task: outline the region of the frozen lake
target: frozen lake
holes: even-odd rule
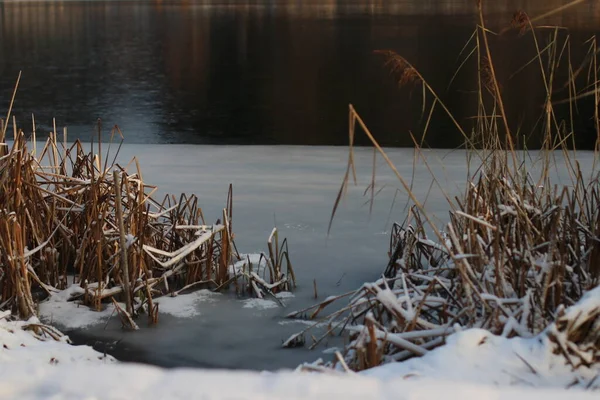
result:
[[[244,308],[245,303],[231,294],[216,295],[211,302],[197,303],[199,315],[184,319],[162,314],[158,326],[147,328],[144,316],[139,321],[141,330],[133,333],[121,331],[119,319],[114,317],[105,329],[103,325],[72,334],[79,342],[90,344],[120,340],[113,352],[120,359],[168,366],[196,366],[269,370],[294,367],[302,362],[328,356],[321,351],[338,343],[334,339],[312,352],[302,349],[281,349],[280,344],[291,334],[302,330],[306,325],[285,323],[281,317],[290,312],[313,304],[313,280],[317,281],[319,300],[356,288],[364,282],[377,279],[386,266],[390,223],[405,219],[406,193],[400,189],[389,221],[390,209],[399,183],[379,156],[377,164],[376,191],[383,188],[378,195],[371,215],[363,193],[370,181],[373,150],[366,148],[355,149],[359,186],[349,186],[347,198],[341,205],[328,238],[327,229],[330,215],[346,166],[348,149],[339,147],[246,146],[124,145],[119,159],[126,162],[135,154],[139,157],[145,182],[159,186],[161,193],[197,193],[208,222],[215,222],[223,209],[229,182],[234,186],[233,227],[240,252],[266,252],[266,240],[275,222],[282,236],[289,239],[291,258],[299,282],[294,298],[286,299],[286,308]],[[415,196],[425,203],[425,208],[442,223],[446,219],[448,207],[440,188],[431,186],[431,176],[422,161],[417,163],[413,178],[413,149],[387,149],[388,154],[407,181],[414,183]],[[465,151],[431,150],[424,153],[440,184],[448,194],[459,194],[466,177],[466,155]],[[578,152],[584,171],[590,171],[593,158],[590,152]],[[565,167],[551,171],[556,182],[568,183]],[[559,161],[562,154],[555,154]]]

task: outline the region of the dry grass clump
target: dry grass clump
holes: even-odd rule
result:
[[[295,288],[295,276],[290,259],[287,238],[280,245],[278,229],[274,228],[269,236],[267,242],[269,254],[261,253],[258,258],[253,261],[249,255],[234,264],[232,268],[233,277],[237,292],[243,292],[244,286],[248,293],[253,295],[258,298],[262,298],[269,296],[281,305],[284,305],[275,293],[282,291],[289,291]]]
[[[24,319],[36,314],[36,302],[74,283],[83,288],[71,298],[99,311],[106,302],[113,301],[126,325],[136,327],[131,317],[145,311],[151,323],[158,320],[158,305],[152,302],[155,297],[168,294],[174,295],[199,287],[222,289],[239,278],[231,267],[240,257],[236,249],[231,225],[233,200],[231,187],[222,214],[215,224],[207,223],[195,195],[166,196],[160,201],[154,197],[157,187],[146,184],[136,159],[124,167],[115,162],[118,152],[102,151],[102,143],[98,144],[97,153],[87,152],[79,141],[67,147],[66,132],[62,143],[58,142],[56,132],[52,133],[39,153],[35,143],[35,125],[31,150],[22,130],[14,125],[14,141],[10,149],[4,140],[0,141],[0,248],[0,308],[16,311]],[[245,285],[270,285],[270,291],[288,290],[295,285],[293,272],[289,273],[290,279],[282,276],[281,262],[277,261],[260,280],[251,275]],[[111,133],[111,142],[120,132],[116,126]],[[126,305],[124,310],[115,300],[124,301]]]
[[[557,311],[556,321],[547,328],[546,333],[553,345],[555,354],[563,355],[567,363],[574,369],[584,366],[589,367],[600,365],[600,306],[597,301],[600,294],[600,286],[589,292],[577,305],[566,310],[561,306]],[[594,383],[600,390],[600,382],[590,382],[587,388],[591,388]],[[600,377],[598,374],[596,380]]]
[[[445,193],[450,211],[448,222],[440,229],[435,225],[406,180],[398,171],[355,110],[350,106],[350,153],[347,172],[333,210],[334,215],[354,170],[352,146],[356,123],[361,128],[394,173],[413,205],[404,223],[394,225],[389,248],[390,260],[380,279],[351,292],[328,299],[312,307],[289,314],[290,318],[306,317],[328,327],[324,335],[313,339],[311,349],[332,334],[348,334],[349,344],[330,366],[359,371],[382,364],[420,356],[445,343],[445,337],[459,328],[476,327],[507,337],[532,337],[543,332],[555,345],[555,353],[563,355],[573,367],[600,365],[600,293],[597,288],[600,280],[600,175],[594,162],[593,171],[582,171],[576,159],[566,145],[575,133],[566,129],[571,123],[559,121],[553,107],[556,70],[562,67],[569,71],[571,113],[575,112],[577,100],[590,90],[595,91],[595,121],[598,128],[599,85],[595,47],[590,48],[588,81],[579,92],[575,90],[576,70],[561,55],[568,46],[568,35],[562,43],[556,33],[544,52],[551,54],[544,63],[537,43],[536,29],[523,12],[518,19],[517,29],[526,25],[539,50],[532,60],[539,63],[547,94],[541,117],[545,134],[543,146],[537,161],[530,152],[517,152],[510,123],[506,116],[487,38],[490,33],[485,26],[480,2],[480,24],[470,41],[478,67],[477,114],[471,133],[456,120],[435,91],[409,62],[390,51],[385,54],[402,84],[409,82],[405,75],[418,76],[423,88],[424,101],[432,99],[430,118],[434,108],[440,107],[463,135],[467,152],[466,166],[477,170],[466,175],[466,190],[462,196],[452,199]],[[551,169],[557,167],[569,173],[570,183],[558,186],[552,179]],[[311,327],[291,337],[283,346],[304,345],[304,335]],[[323,316],[324,308],[337,304],[337,310]],[[348,303],[339,304],[341,298],[349,298]],[[556,163],[557,155],[564,158]]]
[[[478,180],[470,184],[464,197],[458,199],[456,209],[450,212],[450,221],[441,233],[442,240],[430,236],[420,212],[414,206],[404,225],[394,224],[390,246],[390,261],[379,281],[364,285],[350,294],[350,302],[339,310],[320,318],[323,309],[345,295],[327,300],[306,310],[290,314],[290,317],[309,316],[329,326],[327,335],[343,331],[350,333],[351,344],[346,348],[345,363],[353,370],[363,370],[385,362],[405,360],[414,356],[419,356],[444,343],[445,336],[454,332],[454,326],[482,328],[506,337],[531,337],[541,332],[558,317],[564,308],[576,304],[586,292],[597,286],[600,278],[597,229],[600,216],[600,183],[597,178],[586,185],[580,174],[575,187],[541,186],[529,176],[524,177],[482,173]],[[596,310],[582,326],[594,327],[596,341],[600,333],[596,322],[600,310]],[[569,322],[557,322],[557,326],[569,327]],[[570,336],[582,335],[582,327],[577,327],[578,333]]]

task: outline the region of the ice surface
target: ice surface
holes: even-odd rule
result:
[[[291,261],[299,283],[294,298],[284,299],[285,306],[259,310],[244,308],[245,303],[233,294],[223,294],[216,303],[197,302],[199,315],[182,319],[163,314],[158,325],[146,330],[144,320],[139,320],[140,332],[124,335],[117,318],[113,318],[104,331],[103,325],[77,332],[77,339],[87,343],[96,340],[121,340],[115,349],[115,354],[122,359],[147,362],[168,366],[205,366],[260,369],[292,368],[305,361],[313,361],[319,353],[300,349],[279,349],[281,342],[297,331],[298,324],[279,325],[280,319],[291,311],[304,308],[328,297],[352,290],[379,277],[386,266],[391,222],[405,219],[407,196],[396,179],[380,158],[377,164],[376,190],[383,189],[376,197],[373,212],[369,214],[368,196],[362,194],[371,180],[372,148],[357,148],[355,155],[359,186],[349,185],[347,197],[340,203],[329,237],[327,231],[331,212],[346,168],[347,148],[339,147],[140,145],[123,144],[118,160],[124,165],[135,155],[139,159],[145,182],[159,186],[158,196],[168,193],[197,193],[207,224],[214,223],[222,214],[229,183],[233,184],[233,229],[238,250],[245,253],[267,252],[267,240],[274,226],[278,226],[280,239],[288,237]],[[388,154],[400,172],[413,186],[413,192],[440,226],[447,218],[448,205],[439,187],[430,187],[432,179],[423,161],[417,161],[413,172],[414,153],[412,149],[389,149]],[[432,150],[423,153],[440,184],[450,197],[461,193],[467,171],[464,151]],[[583,171],[590,171],[593,153],[577,152]],[[558,167],[550,172],[557,181],[568,182],[567,169]],[[314,299],[313,279],[317,285],[318,299]],[[560,163],[562,154],[555,154]],[[330,342],[327,347],[338,345]]]

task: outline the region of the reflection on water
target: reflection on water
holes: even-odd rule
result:
[[[420,89],[398,89],[373,50],[392,48],[411,61],[448,101],[449,108],[467,125],[473,109],[473,82],[467,69],[459,76],[449,92],[444,91],[457,66],[457,57],[476,24],[472,0],[275,0],[199,1],[102,1],[30,3],[0,3],[0,110],[6,110],[18,70],[24,70],[15,111],[21,122],[28,121],[32,111],[43,129],[49,130],[54,116],[59,126],[68,125],[70,138],[90,139],[93,123],[101,116],[105,125],[120,124],[129,142],[343,144],[347,142],[347,104],[352,102],[384,145],[411,145],[409,133],[422,131]],[[527,134],[535,125],[542,99],[543,85],[535,68],[527,68],[507,83],[505,97],[515,128]],[[581,44],[600,29],[600,5],[592,0],[541,21],[571,28],[573,59],[581,59],[587,49]],[[508,34],[494,42],[500,77],[506,78],[533,57],[531,38]],[[495,30],[508,26],[515,10],[526,9],[533,17],[565,2],[558,0],[524,1],[489,2],[488,23]],[[452,126],[440,114],[427,137],[430,146],[454,147],[461,139],[448,133]],[[583,144],[590,144],[595,134],[591,128],[577,138]],[[582,117],[581,127],[590,128],[590,122]]]

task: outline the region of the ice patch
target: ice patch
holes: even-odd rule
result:
[[[243,308],[268,309],[279,307],[279,304],[275,301],[270,299],[266,299],[250,298],[252,299],[247,299],[243,301]],[[281,292],[274,295],[280,300],[287,299],[295,297],[293,293],[289,292]]]
[[[174,297],[166,295],[155,300],[155,303],[159,304],[159,313],[164,313],[181,318],[188,318],[201,315],[199,303],[206,302],[212,303],[217,301],[219,294],[205,289],[188,294],[179,295]]]
[[[331,347],[322,351],[323,354],[333,354],[339,351],[343,351],[344,350],[337,347]]]
[[[278,304],[274,301],[265,299],[252,298],[243,301],[243,308],[250,308],[264,310],[268,309],[277,308]]]
[[[277,293],[276,296],[279,299],[284,299],[293,298],[296,296],[291,292],[279,292],[281,293]]]
[[[311,228],[311,226],[307,224],[301,223],[287,223],[283,226],[287,229],[291,230],[304,231],[309,230],[314,233],[315,229]]]
[[[318,322],[313,320],[297,319],[288,319],[277,322],[280,325],[301,324],[309,326],[322,327],[328,326],[326,322]]]

